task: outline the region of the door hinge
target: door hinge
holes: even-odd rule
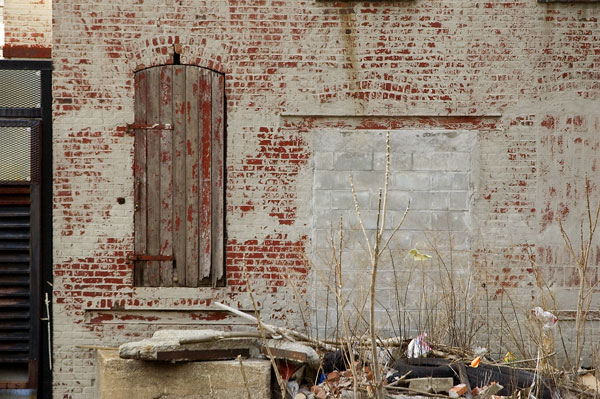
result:
[[[174,256],[159,255],[132,255],[128,257],[128,260],[133,261],[172,261],[174,260]]]

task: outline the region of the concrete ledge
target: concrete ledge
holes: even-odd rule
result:
[[[198,399],[202,398],[227,399],[239,399],[247,395],[238,361],[218,361],[177,363],[153,362],[120,358],[117,351],[105,350],[97,350],[97,380],[96,399],[118,399],[149,398],[172,399]],[[252,397],[261,398],[270,398],[271,372],[271,366],[268,360],[247,359],[243,361],[245,372]]]

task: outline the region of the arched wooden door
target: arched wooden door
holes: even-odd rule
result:
[[[215,286],[224,285],[224,191],[225,167],[224,163],[225,123],[225,81],[223,75],[211,70],[194,66],[178,65],[164,65],[143,70],[135,73],[135,123],[131,127],[135,133],[134,191],[135,195],[135,284],[139,286],[178,286],[195,287],[204,285]]]

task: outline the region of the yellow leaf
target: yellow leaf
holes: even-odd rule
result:
[[[412,256],[413,260],[418,261],[423,261],[433,258],[429,255],[421,253],[416,249],[411,249],[408,254]]]

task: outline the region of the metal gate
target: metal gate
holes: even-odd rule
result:
[[[16,395],[37,396],[40,380],[40,358],[42,338],[42,318],[49,316],[42,313],[41,301],[42,239],[42,138],[44,115],[42,107],[42,69],[35,68],[36,64],[46,67],[47,63],[18,63],[2,61],[0,65],[0,393],[10,390]]]

